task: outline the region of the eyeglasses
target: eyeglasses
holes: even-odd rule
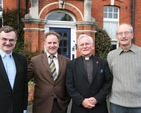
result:
[[[81,47],[88,46],[93,43],[85,43],[78,45]]]
[[[124,32],[117,32],[117,35],[123,36],[123,34],[127,36],[129,33],[133,33],[130,31],[126,31]]]
[[[16,42],[16,39],[10,39],[4,38],[0,38],[3,42],[5,42],[10,41],[8,42],[12,43]]]

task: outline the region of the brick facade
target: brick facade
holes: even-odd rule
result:
[[[98,24],[98,26],[103,27],[103,12],[104,6],[108,6],[111,5],[111,1],[113,0],[92,0],[91,14],[92,16],[95,20],[95,22],[83,22],[84,12],[84,1],[86,0],[65,0],[65,8],[61,10],[71,13],[75,18],[76,20],[76,33],[76,37],[70,37],[78,39],[77,38],[81,33],[85,33],[92,36],[95,41],[95,33],[92,31],[95,31],[95,28]],[[47,20],[45,20],[47,14],[55,10],[57,10],[59,9],[58,0],[37,0],[39,1],[38,6],[38,10],[39,18],[37,19],[26,19],[24,20],[25,24],[25,34],[24,36],[26,41],[30,39],[32,43],[32,50],[35,51],[40,50],[38,51],[43,51],[43,44],[44,26]],[[141,32],[140,34],[141,28],[141,4],[141,0],[114,0],[114,6],[115,6],[119,7],[120,11],[119,13],[120,21],[118,22],[123,23],[128,23],[133,25],[134,31],[134,43],[138,45],[139,46],[141,46]],[[12,1],[7,0],[3,0],[3,7],[6,8],[6,7],[11,8],[17,7],[17,0],[10,0]],[[25,7],[25,0],[20,0],[20,7]],[[79,54],[76,50],[77,56],[79,56]],[[28,5],[30,6],[30,1]],[[77,32],[77,31],[81,31],[82,32]],[[89,32],[84,32],[87,31]]]

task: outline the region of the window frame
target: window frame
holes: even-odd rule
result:
[[[119,24],[119,9],[120,11],[119,7],[115,6],[104,6],[103,19],[103,24],[103,28],[108,32],[106,33],[110,34],[109,29],[108,31],[109,27],[111,29],[114,29],[110,26],[112,26],[112,24],[116,26],[117,27]],[[114,35],[110,36],[112,35],[109,35],[109,36],[114,38],[111,38],[111,42],[112,46],[116,45],[116,48],[113,49],[119,48],[118,47],[119,45],[116,39],[116,29],[114,31]],[[108,14],[112,14],[112,17],[113,17],[114,14],[118,15],[117,16],[117,18],[110,18],[109,18]],[[106,27],[107,26],[104,26],[105,25],[106,25],[107,22],[109,25],[109,26],[107,30]],[[117,7],[116,11],[117,9],[117,12],[114,12],[115,7],[116,9]],[[109,9],[112,8],[112,10],[110,13]],[[105,17],[105,13],[107,13],[107,17]],[[107,11],[106,9],[107,12],[105,12],[105,8],[107,8]],[[110,31],[113,32],[111,30]]]

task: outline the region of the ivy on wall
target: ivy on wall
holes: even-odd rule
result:
[[[112,47],[111,43],[111,39],[108,34],[105,30],[99,27],[96,27],[96,31],[97,31],[95,35],[95,55],[100,57],[104,59],[107,59],[107,55],[110,51]]]
[[[25,14],[25,10],[24,9],[20,9],[15,8],[11,9],[7,9],[3,10],[3,25],[8,25],[13,27],[17,30],[18,34],[18,40],[15,48],[14,51],[15,52],[22,54],[26,57],[27,61],[28,64],[32,56],[34,56],[40,53],[36,52],[32,52],[31,49],[32,48],[25,49],[25,47],[29,44],[25,44],[24,41],[24,32],[23,27],[24,29],[24,24],[21,19],[23,18]],[[32,43],[30,40],[28,43]]]

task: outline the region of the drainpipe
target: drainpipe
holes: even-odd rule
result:
[[[136,0],[132,0],[131,5],[131,24],[133,28],[134,31],[135,23],[135,10]],[[135,36],[132,41],[134,44],[135,40]]]
[[[18,27],[17,25],[18,29],[17,27],[18,31],[20,28],[20,0],[17,0],[17,6],[18,12],[17,17],[17,21]],[[19,32],[18,35],[19,37]]]
[[[28,9],[27,11],[28,7],[28,1],[26,0],[24,0],[24,5],[25,13],[28,13]]]

